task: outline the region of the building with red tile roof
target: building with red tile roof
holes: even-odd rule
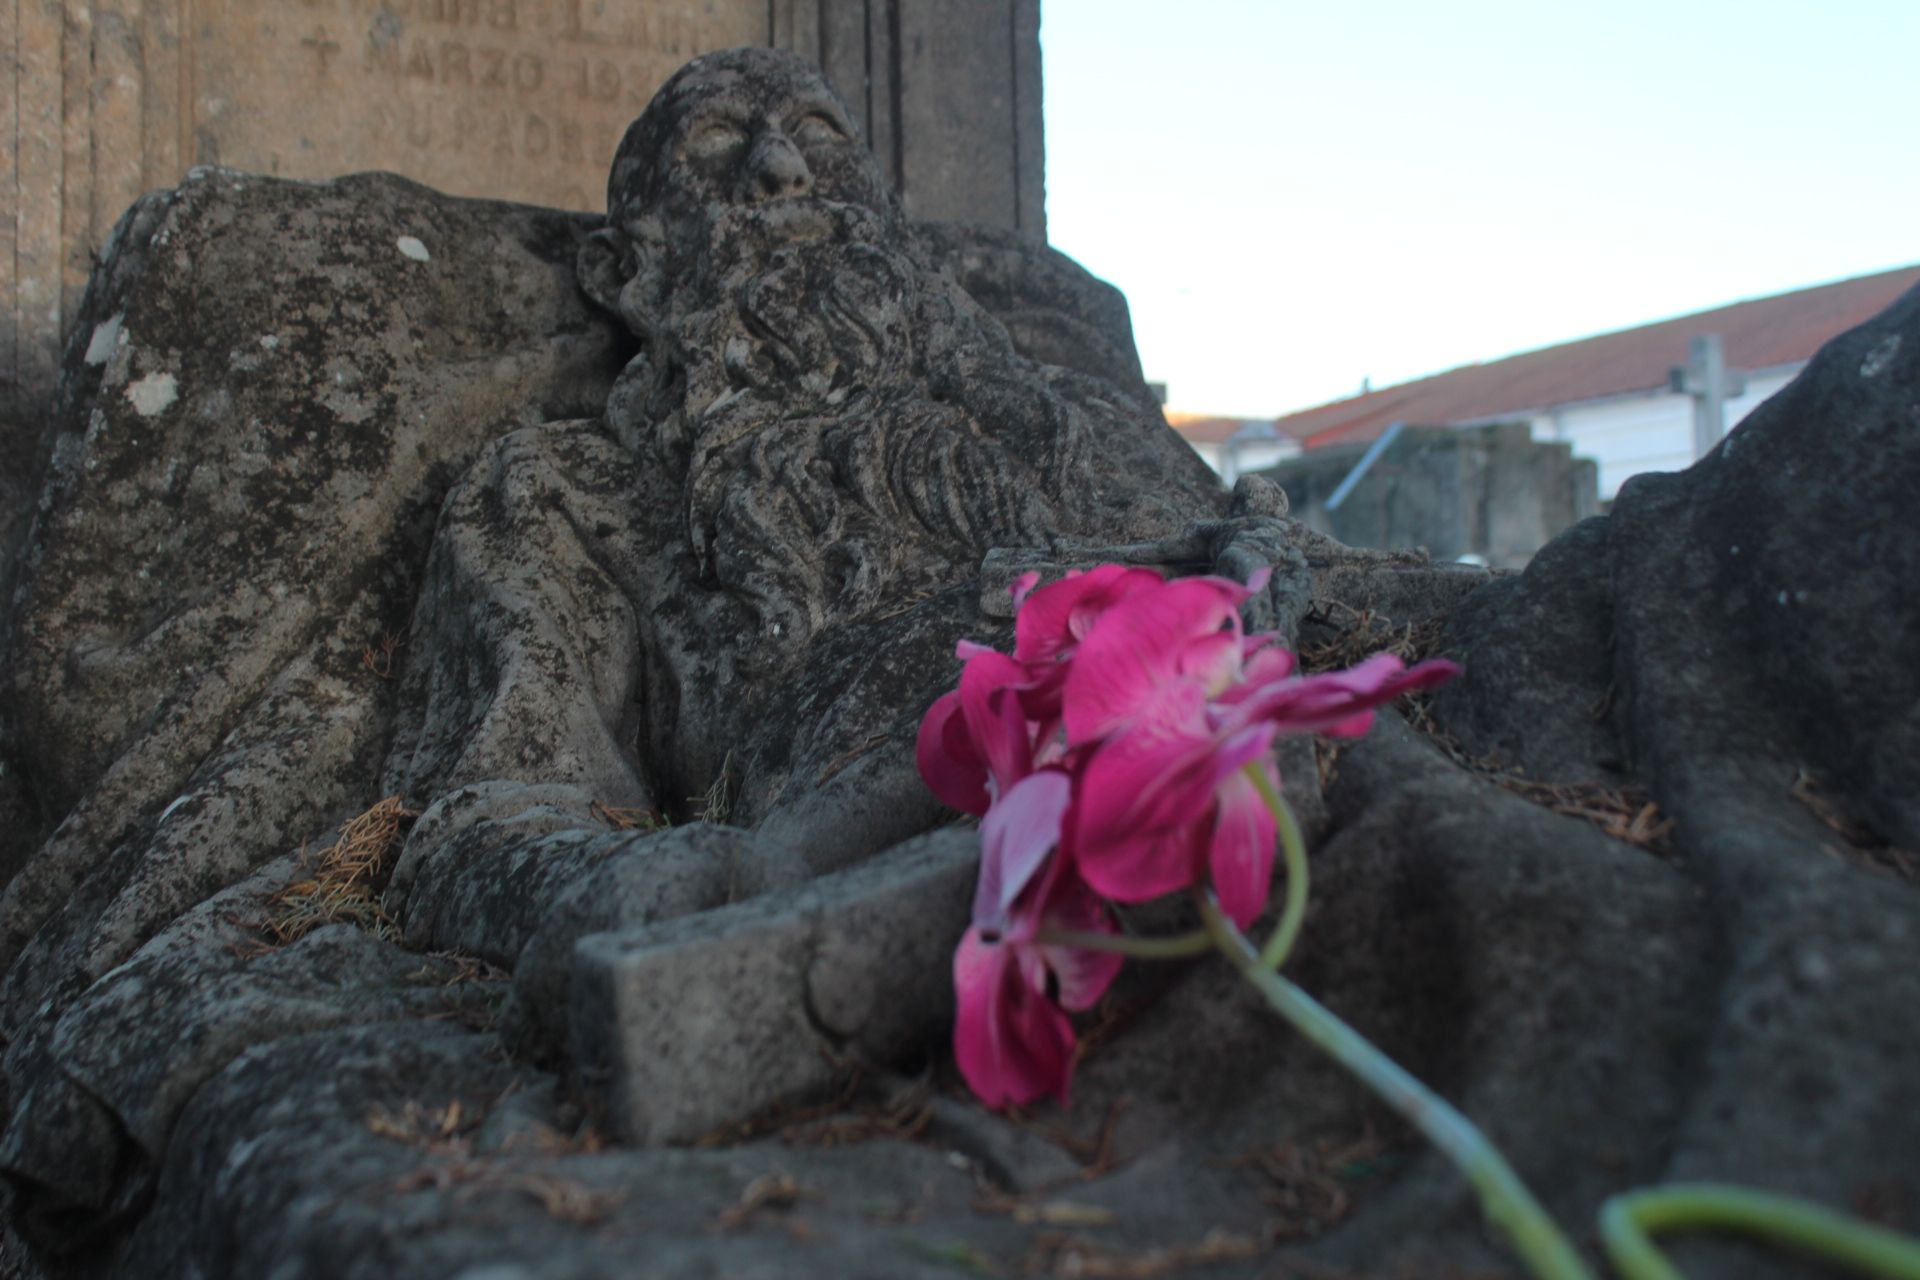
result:
[[[1694,460],[1692,397],[1670,389],[1670,371],[1688,362],[1690,342],[1700,335],[1719,335],[1727,368],[1744,377],[1744,390],[1726,400],[1726,429],[1792,378],[1823,343],[1879,313],[1920,281],[1919,265],[1733,304],[1457,369],[1282,416],[1272,423],[1276,432],[1308,449],[1374,440],[1393,424],[1462,426],[1514,420],[1530,422],[1535,439],[1566,441],[1599,464],[1601,495],[1609,498],[1627,476],[1640,471],[1682,469]],[[1234,420],[1206,419],[1175,427],[1199,446],[1244,428]]]

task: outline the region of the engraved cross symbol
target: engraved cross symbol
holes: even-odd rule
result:
[[[301,40],[302,45],[313,49],[317,57],[319,73],[324,76],[327,69],[329,57],[340,49],[339,44],[329,39],[323,28],[317,28],[314,34]]]

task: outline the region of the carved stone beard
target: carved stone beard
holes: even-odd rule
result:
[[[1034,545],[1053,523],[1045,497],[1057,478],[1035,475],[956,404],[936,399],[927,386],[928,347],[955,341],[927,318],[940,283],[880,216],[860,206],[803,200],[721,209],[691,252],[640,252],[620,309],[643,343],[609,401],[609,422],[632,447],[649,449],[683,477],[685,531],[700,580],[745,598],[777,652],[792,653],[831,618],[857,618],[880,605],[972,574],[986,550],[995,545]]]

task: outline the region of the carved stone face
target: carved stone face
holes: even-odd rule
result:
[[[847,110],[816,69],[796,54],[750,47],[698,58],[667,82],[627,134],[615,158],[609,185],[609,208],[616,223],[646,213],[670,228],[689,219],[704,221],[719,209],[810,199],[857,205],[892,217],[898,206],[870,151],[861,142]]]

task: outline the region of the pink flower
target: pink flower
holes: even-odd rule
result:
[[[1040,720],[1058,718],[1060,693],[1078,647],[1106,611],[1126,598],[1164,586],[1164,580],[1153,570],[1110,564],[1082,573],[1074,573],[1038,591],[1032,589],[1038,575],[1027,574],[1014,584],[1017,609],[1015,659],[1028,669],[1029,688],[1022,695],[1030,716]]]
[[[1127,597],[1164,586],[1163,580],[1153,571],[1109,564],[1085,573],[1076,573],[1036,591],[1037,573],[1025,574],[1011,586],[1017,608],[1015,653],[1011,656],[963,640],[956,651],[965,664],[959,688],[935,701],[923,719],[916,744],[917,763],[924,779],[943,803],[977,816],[986,814],[994,796],[1004,792],[1039,764],[1061,759],[1065,749],[1059,733],[1060,695],[1074,652],[1105,610]]]
[[[1122,966],[1119,954],[1041,942],[1046,930],[1115,932],[1105,900],[1137,903],[1209,881],[1224,913],[1245,928],[1267,903],[1277,827],[1260,785],[1280,786],[1271,748],[1281,734],[1362,735],[1380,704],[1451,678],[1459,668],[1440,660],[1405,669],[1399,658],[1380,654],[1347,671],[1300,677],[1291,654],[1241,630],[1238,607],[1264,584],[1264,575],[1245,586],[1212,576],[1166,581],[1151,571],[1110,564],[1034,591],[1035,574],[1014,584],[1016,646],[1012,656],[963,641],[960,687],[933,703],[920,727],[916,753],[922,775],[945,804],[982,816],[983,858],[970,927],[955,955],[956,1057],[974,1093],[996,1108],[1067,1093],[1076,1044],[1068,1013],[1092,1006]]]
[[[1119,902],[1145,902],[1210,877],[1223,912],[1245,928],[1267,902],[1274,853],[1275,822],[1244,767],[1257,761],[1275,786],[1279,780],[1268,759],[1273,741],[1284,732],[1353,736],[1367,731],[1375,707],[1410,690],[1440,684],[1458,671],[1453,664],[1435,660],[1406,671],[1398,658],[1379,654],[1351,670],[1299,678],[1291,655],[1241,635],[1237,607],[1253,589],[1214,578],[1192,578],[1132,596],[1111,608],[1081,646],[1063,690],[1063,716],[1069,744],[1085,751],[1077,775],[1078,804],[1073,855],[1078,871],[1095,891]]]
[[[1028,720],[1019,696],[1028,683],[1026,669],[1005,654],[962,642],[961,655],[966,659],[958,689],[937,699],[921,722],[916,745],[917,762],[923,778],[943,803],[977,816],[986,814],[994,798],[1005,793],[1032,771],[1045,727]]]
[[[971,925],[955,954],[953,971],[958,1003],[954,1039],[957,1061],[972,1090],[990,1107],[1020,1105],[1050,1094],[1065,1102],[1074,1059],[1075,1037],[1066,1010],[1084,1010],[1096,1002],[1122,966],[1120,955],[1041,943],[1038,937],[1043,924],[1079,931],[1114,932],[1104,907],[1056,853],[1072,797],[1072,780],[1055,769],[1029,774],[997,800],[981,825],[983,855]]]

